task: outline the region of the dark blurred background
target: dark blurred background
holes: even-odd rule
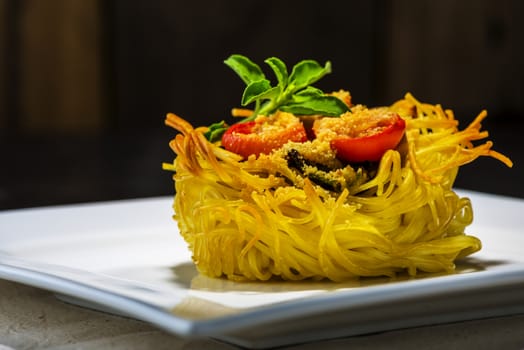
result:
[[[116,0],[0,0],[0,209],[16,208],[173,194],[171,174],[161,169],[161,162],[171,162],[173,155],[167,144],[176,133],[163,125],[166,112],[175,112],[199,126],[229,117],[231,107],[239,106],[243,83],[222,61],[232,53],[242,53],[260,63],[268,56],[278,56],[291,65],[304,58],[332,61],[334,72],[317,85],[324,90],[349,89],[355,102],[372,106],[390,104],[410,91],[419,99],[453,109],[463,128],[484,108],[490,112],[485,124],[497,150],[511,157],[516,164],[511,170],[493,159],[482,158],[460,170],[457,187],[524,198],[523,178],[524,58],[524,2],[518,0],[370,1],[243,1],[237,0],[204,2]]]

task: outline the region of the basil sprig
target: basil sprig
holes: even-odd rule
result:
[[[233,54],[223,62],[236,72],[246,85],[242,96],[241,105],[246,106],[255,102],[254,113],[240,122],[245,122],[253,120],[259,115],[269,115],[277,110],[292,113],[298,115],[313,115],[317,114],[335,117],[349,110],[347,106],[339,99],[333,96],[326,95],[320,90],[311,86],[327,74],[331,73],[331,64],[328,60],[324,66],[313,60],[304,60],[296,64],[292,69],[291,74],[288,74],[288,70],[284,62],[275,57],[268,58],[264,61],[272,70],[277,80],[277,85],[273,86],[258,65],[243,55]],[[206,135],[211,142],[218,141],[227,128],[223,122],[212,125]]]

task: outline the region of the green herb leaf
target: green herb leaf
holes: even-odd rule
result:
[[[203,134],[210,142],[215,142],[220,140],[224,132],[228,129],[227,125],[224,120],[220,122],[216,123],[210,125],[207,132]]]
[[[336,97],[324,95],[322,96],[315,96],[299,102],[292,102],[278,107],[282,111],[292,113],[298,115],[313,115],[317,114],[325,116],[337,117],[349,110],[346,104]]]
[[[328,60],[323,68],[317,61],[311,60],[304,60],[295,65],[289,78],[288,87],[292,86],[292,91],[294,92],[314,83],[320,79],[327,74],[331,72],[331,64]]]
[[[279,59],[275,57],[271,57],[267,59],[266,58],[265,63],[269,65],[273,71],[277,79],[278,83],[278,85],[281,89],[281,91],[285,91],[284,90],[287,85],[288,79],[288,73],[287,68],[284,62]]]
[[[242,98],[242,106],[245,106],[257,100],[266,99],[272,97],[275,93],[269,81],[265,79],[257,81],[251,82],[245,89]]]
[[[317,114],[336,117],[349,110],[343,102],[334,96],[327,96],[320,90],[311,86],[325,75],[331,73],[331,64],[328,60],[324,66],[313,60],[304,60],[294,66],[290,75],[284,62],[275,57],[268,58],[264,61],[273,71],[277,80],[277,86],[272,86],[270,81],[266,78],[260,67],[245,56],[235,54],[226,59],[224,63],[236,72],[246,85],[241,101],[242,107],[255,102],[255,109],[251,116],[244,118],[241,122],[254,120],[258,114],[269,115],[279,109],[283,111],[301,115],[312,115]],[[205,133],[206,138],[212,142],[217,141],[227,129],[225,123],[221,122],[210,126],[209,131]]]
[[[309,86],[304,89],[295,93],[293,97],[294,101],[303,100],[313,97],[322,96],[326,95],[321,90],[312,86]]]
[[[265,75],[259,66],[246,57],[241,55],[236,54],[229,57],[223,62],[237,73],[237,74],[247,85],[253,82],[265,79]]]

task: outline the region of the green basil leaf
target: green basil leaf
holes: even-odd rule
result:
[[[246,57],[238,54],[233,54],[223,62],[237,73],[237,74],[245,83],[247,85],[253,82],[265,79],[265,75],[259,66]]]
[[[271,87],[270,83],[267,79],[263,79],[258,81],[252,82],[245,88],[242,98],[242,105],[245,106],[257,100],[272,98],[278,96],[279,90],[277,87]]]
[[[326,95],[319,89],[315,88],[311,86],[309,86],[304,89],[292,95],[291,100],[288,102],[284,102],[284,104],[288,104],[292,103],[295,104],[299,104],[309,100],[316,97],[321,97]]]
[[[324,95],[323,91],[319,89],[312,86],[309,86],[302,90],[297,92],[294,96],[307,97],[313,97],[320,96],[324,96]]]
[[[333,96],[317,96],[300,102],[300,103],[293,102],[288,104],[282,105],[278,108],[282,111],[292,113],[298,115],[313,115],[317,114],[325,116],[336,117],[350,110],[349,109],[346,104],[339,99]]]
[[[273,71],[277,79],[278,83],[278,85],[281,89],[283,92],[287,84],[288,78],[288,73],[287,68],[284,62],[279,59],[275,57],[270,57],[265,60],[265,63],[269,65]]]
[[[223,134],[227,129],[227,125],[224,120],[220,122],[214,123],[210,125],[208,130],[204,135],[208,141],[213,142],[220,140]]]
[[[345,104],[334,96],[327,96],[319,89],[309,86],[331,72],[331,64],[328,60],[324,66],[313,60],[305,60],[298,63],[294,66],[290,75],[284,62],[275,57],[269,57],[264,62],[270,66],[276,76],[278,84],[273,87],[258,65],[253,62],[245,56],[234,54],[224,61],[226,65],[233,69],[246,84],[241,103],[245,106],[254,102],[255,107],[252,115],[242,120],[244,122],[255,119],[257,115],[268,115],[279,109],[299,115],[320,114],[327,116],[337,116],[349,110]],[[223,127],[211,128],[206,135],[209,140],[219,136],[226,130],[224,125]]]
[[[327,74],[331,72],[331,64],[328,60],[323,68],[317,61],[311,60],[304,60],[295,65],[289,78],[288,85],[292,86],[291,88],[293,92],[297,91],[305,87],[314,83],[320,79]]]

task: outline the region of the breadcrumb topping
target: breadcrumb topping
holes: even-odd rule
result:
[[[326,141],[330,141],[341,135],[348,136],[352,138],[374,135],[382,131],[395,120],[397,114],[384,107],[368,109],[364,106],[358,105],[352,108],[351,112],[347,112],[341,115],[340,118],[324,118],[316,120],[313,127],[317,139]]]

